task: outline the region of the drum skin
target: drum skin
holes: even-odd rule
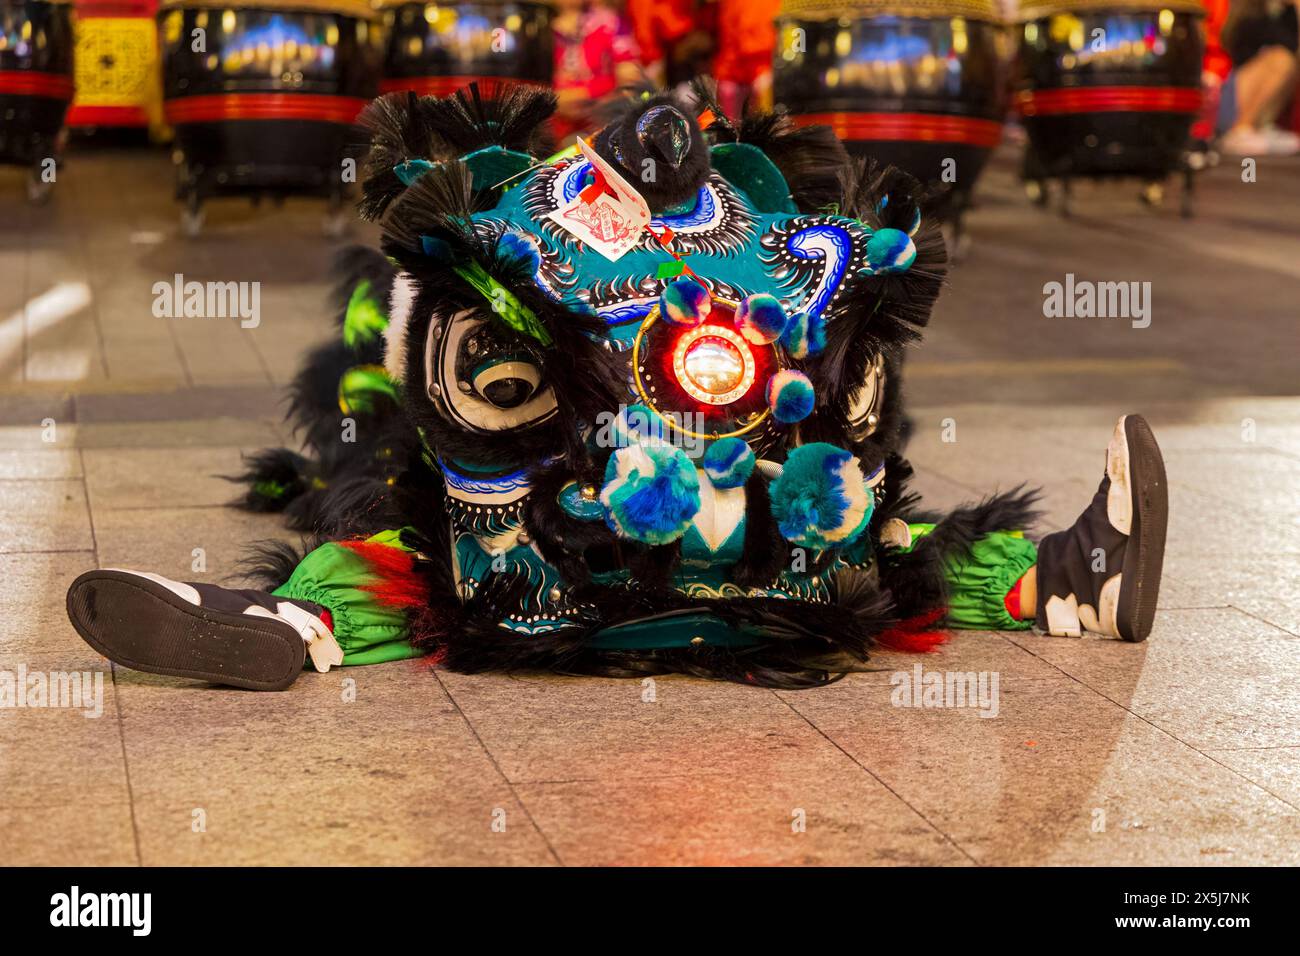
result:
[[[547,4],[509,0],[505,2],[402,3],[386,5],[384,17],[389,36],[381,91],[413,90],[422,95],[446,96],[474,81],[508,80],[550,85],[553,73],[552,10]]]
[[[1031,146],[1026,157],[1026,173],[1031,179],[1047,176],[1131,176],[1160,180],[1178,167],[1200,105],[1201,64],[1204,46],[1199,13],[1151,5],[1150,10],[1121,7],[1046,14],[1024,22],[1021,33],[1016,108],[1022,115]]]
[[[40,0],[0,0],[0,35],[5,39],[0,54],[0,163],[35,167],[43,161],[56,155],[67,109],[73,97],[74,38],[71,5]]]
[[[855,16],[850,3],[843,19],[806,19],[783,16],[780,21],[774,76],[775,99],[804,123],[823,123],[833,127],[850,152],[900,167],[926,183],[949,183],[959,200],[969,193],[1000,136],[1007,103],[1007,66],[1001,25],[991,21],[953,15],[888,15],[865,10],[870,16]]]
[[[316,9],[212,8],[181,3],[160,11],[165,118],[175,128],[177,147],[182,158],[179,195],[205,197],[226,193],[300,193],[339,196],[344,190],[343,159],[353,155],[364,138],[355,125],[356,116],[377,92],[383,37],[377,23],[318,5]],[[204,30],[204,50],[193,50],[195,30]]]

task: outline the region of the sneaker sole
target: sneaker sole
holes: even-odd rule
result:
[[[85,572],[72,583],[67,595],[67,614],[76,631],[97,652],[122,666],[145,672],[196,679],[252,690],[285,690],[303,670],[306,653],[305,642],[286,625],[274,621],[197,606],[151,580],[120,572],[106,570]]]
[[[1158,444],[1146,420],[1141,415],[1127,415],[1124,419],[1124,431],[1127,444],[1132,515],[1129,543],[1125,550],[1116,622],[1120,637],[1129,642],[1142,642],[1149,636],[1154,620],[1161,578],[1168,517],[1168,492],[1164,462]]]

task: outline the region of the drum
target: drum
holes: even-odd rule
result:
[[[158,0],[76,0],[76,95],[67,117],[67,124],[71,130],[110,129],[129,131],[161,126],[161,108],[158,70],[159,58],[156,22]]]
[[[74,94],[74,39],[70,4],[45,0],[0,0],[0,163],[30,168],[29,195],[34,201],[44,198],[53,182],[66,110]]]
[[[366,139],[355,126],[356,116],[376,94],[383,51],[383,32],[367,0],[262,0],[254,6],[233,7],[206,0],[163,0],[160,11],[165,116],[176,132],[177,192],[185,207],[185,231],[196,232],[201,224],[201,204],[210,197],[229,194],[270,195],[278,200],[289,194],[325,196],[331,201],[330,231],[339,231],[346,222],[342,206],[349,183],[356,181],[355,152]]]
[[[774,75],[775,99],[804,123],[824,123],[834,129],[850,151],[902,168],[926,183],[947,185],[951,216],[957,220],[989,155],[999,141],[1006,107],[1008,74],[1005,35],[991,0],[785,0],[779,20]]]
[[[1022,116],[1029,140],[1024,173],[1030,182],[1059,176],[1068,184],[1069,177],[1137,177],[1156,185],[1182,166],[1189,133],[1201,105],[1200,81],[1204,46],[1200,0],[1068,0],[1044,3],[1031,0],[1022,5],[1016,108]]]
[[[412,90],[423,95],[446,96],[472,82],[497,79],[549,84],[553,73],[552,11],[548,3],[516,0],[483,0],[443,3],[391,2],[382,3],[388,36],[382,91]]]

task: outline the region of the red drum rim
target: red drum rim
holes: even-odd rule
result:
[[[948,114],[874,112],[817,112],[792,115],[792,119],[801,126],[822,125],[830,127],[839,139],[854,141],[885,141],[955,143],[992,149],[1001,141],[1002,123],[996,120],[970,118]]]
[[[1016,99],[1016,111],[1026,117],[1106,112],[1157,112],[1197,114],[1201,107],[1201,90],[1195,87],[1143,86],[1108,86],[1033,90],[1020,92]]]
[[[447,97],[474,83],[488,85],[496,83],[521,84],[539,86],[543,85],[542,81],[528,78],[481,74],[471,75],[460,75],[400,77],[387,77],[380,81],[380,94],[411,91],[422,96]]]
[[[0,70],[0,95],[29,96],[71,101],[75,91],[74,81],[71,75],[47,72],[26,70]]]
[[[74,104],[68,111],[66,123],[69,127],[140,127],[149,125],[149,114],[143,106],[119,105],[96,105]]]
[[[239,93],[198,95],[165,100],[164,110],[166,121],[172,125],[239,120],[265,121],[282,120],[302,120],[351,125],[369,101],[365,98],[303,93]]]

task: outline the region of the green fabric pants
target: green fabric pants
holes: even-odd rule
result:
[[[331,542],[317,548],[304,557],[287,582],[273,592],[277,596],[309,601],[325,608],[331,614],[334,636],[344,654],[343,665],[373,664],[421,656],[424,652],[416,648],[407,640],[408,623],[406,610],[384,605],[368,587],[374,587],[381,579],[361,556],[339,543]],[[400,542],[399,531],[385,531],[368,539],[368,543],[408,550]]]
[[[1021,577],[1037,562],[1037,547],[1018,532],[992,532],[977,540],[967,557],[948,560],[945,570],[949,591],[949,608],[947,623],[954,628],[986,630],[1026,630],[1033,626],[1033,621],[1013,618],[1004,605],[1005,596]],[[910,525],[914,540],[932,530],[934,525]]]

